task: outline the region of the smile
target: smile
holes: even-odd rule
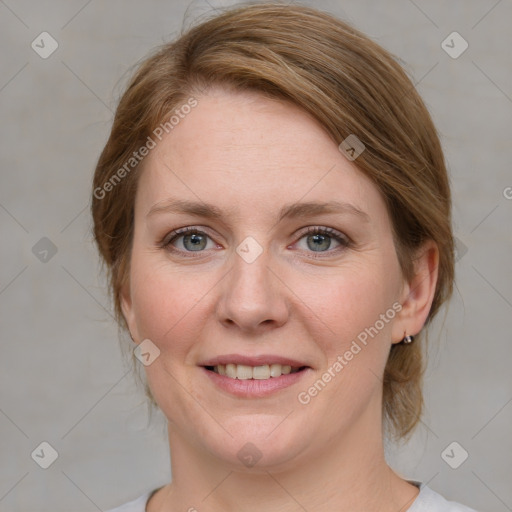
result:
[[[205,375],[215,387],[220,391],[239,398],[250,399],[263,398],[273,395],[290,387],[302,380],[312,373],[313,369],[308,366],[289,365],[276,363],[261,364],[259,360],[257,365],[239,364],[232,363],[209,365],[203,365],[202,369]]]
[[[222,364],[211,366],[206,366],[205,368],[218,374],[232,379],[247,380],[253,379],[258,380],[266,380],[272,378],[277,378],[283,375],[296,373],[306,368],[305,366],[301,367],[293,367],[289,365],[284,365],[276,363],[252,366],[241,364],[235,364],[231,363],[226,365]]]

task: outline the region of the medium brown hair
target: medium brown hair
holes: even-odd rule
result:
[[[353,163],[376,185],[385,201],[392,223],[395,247],[404,278],[412,278],[415,252],[426,239],[435,240],[439,249],[438,281],[426,325],[452,293],[454,273],[454,250],[451,226],[451,201],[449,184],[441,145],[430,115],[410,80],[395,57],[348,24],[326,13],[304,6],[266,3],[232,7],[189,29],[175,41],[162,46],[140,64],[118,105],[110,135],[97,164],[93,182],[92,212],[95,240],[107,269],[117,319],[122,330],[127,328],[120,304],[120,291],[129,280],[129,265],[134,223],[134,202],[140,165],[126,166],[133,154],[155,137],[155,129],[170,118],[175,109],[211,86],[218,85],[236,90],[251,90],[295,104],[318,120],[337,145],[354,133],[367,148]],[[395,438],[405,438],[418,423],[423,408],[422,385],[425,358],[422,332],[413,344],[393,344],[385,370],[383,386],[383,414]]]

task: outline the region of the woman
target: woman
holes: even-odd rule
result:
[[[111,133],[95,171],[92,209],[95,238],[110,275],[110,284],[120,325],[129,331],[147,375],[147,393],[167,417],[173,482],[115,510],[120,511],[334,511],[468,511],[473,509],[446,500],[423,483],[402,478],[385,463],[382,437],[406,438],[418,423],[422,408],[423,338],[427,326],[452,292],[454,265],[450,191],[442,150],[429,114],[407,76],[390,54],[353,28],[328,15],[307,7],[263,4],[233,8],[193,28],[149,57],[139,68],[119,103]]]

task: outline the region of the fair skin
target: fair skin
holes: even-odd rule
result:
[[[374,510],[396,512],[408,510],[419,490],[392,471],[384,459],[381,418],[383,373],[390,348],[407,334],[417,334],[425,323],[436,287],[438,252],[434,242],[426,243],[418,254],[415,277],[407,282],[402,276],[391,234],[391,223],[378,188],[344,156],[319,124],[295,106],[253,93],[232,92],[216,88],[198,97],[198,105],[146,157],[137,190],[129,285],[122,291],[122,309],[135,343],[149,338],[161,353],[145,370],[154,397],[167,418],[173,481],[158,491],[149,502],[147,512],[171,511],[228,512],[294,511],[341,512]],[[218,385],[202,364],[215,357],[234,354],[291,358],[306,367],[291,384],[261,396],[240,396]],[[363,212],[307,213],[278,220],[279,209],[291,203],[333,201],[347,203]],[[382,327],[339,372],[332,369],[339,356],[345,354],[362,331],[374,325],[383,313],[388,315]],[[160,208],[173,198],[211,204],[221,210],[218,218]],[[306,405],[297,399],[331,368],[331,380]],[[250,263],[236,249],[248,237],[252,237],[263,251]],[[250,442],[260,459],[250,467],[237,455]],[[305,232],[308,227],[330,228],[349,245],[337,241],[332,232],[318,236]],[[173,230],[191,226],[204,234],[183,234],[170,241]],[[398,302],[401,311],[388,313]]]

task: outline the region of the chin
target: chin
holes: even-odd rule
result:
[[[298,422],[291,417],[264,414],[246,415],[233,417],[228,421],[224,423],[226,430],[231,433],[233,438],[226,434],[214,439],[211,435],[202,439],[206,449],[216,458],[223,461],[231,470],[252,472],[283,471],[293,467],[302,453],[307,450],[313,440],[314,434],[305,429],[303,422]],[[218,432],[217,427],[214,432]]]

